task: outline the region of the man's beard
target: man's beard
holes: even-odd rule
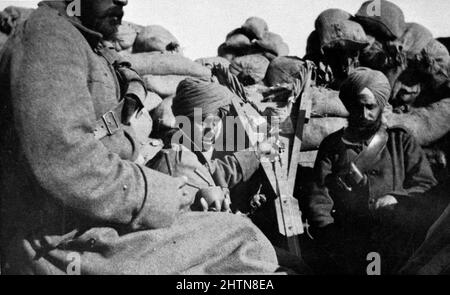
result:
[[[94,20],[92,20],[92,24],[90,26],[93,30],[102,34],[104,40],[114,41],[115,35],[117,34],[119,25],[121,25],[123,14],[123,10],[118,8],[112,8],[106,12],[103,16],[99,17]]]
[[[349,124],[348,127],[353,135],[359,138],[364,140],[370,138],[379,130],[382,125],[382,114],[380,114],[377,119],[378,120],[372,121],[362,120],[359,118],[357,118],[350,116],[348,120]]]

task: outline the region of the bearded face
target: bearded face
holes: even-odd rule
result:
[[[349,124],[349,128],[362,138],[366,138],[370,137],[378,131],[382,124],[382,114],[383,108],[379,104],[376,99],[374,95],[369,89],[365,88],[358,96],[357,99],[350,109]]]
[[[102,34],[105,40],[112,40],[114,35],[117,33],[119,24],[120,26],[124,14],[123,7],[127,4],[128,0],[82,0],[81,5],[81,21],[86,27]]]

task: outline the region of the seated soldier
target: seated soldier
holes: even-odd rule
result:
[[[1,110],[0,156],[1,246],[2,274],[139,274],[203,274],[272,273],[279,267],[276,253],[267,238],[246,218],[224,213],[186,212],[193,202],[193,198],[184,192],[185,180],[168,176],[136,162],[141,152],[139,141],[128,122],[146,95],[143,82],[127,63],[121,61],[102,43],[114,36],[121,21],[126,0],[81,0],[81,16],[67,15],[70,1],[44,1],[23,25],[19,25],[4,47],[0,60],[0,98]]]
[[[413,233],[407,228],[413,220],[406,218],[408,211],[417,209],[422,200],[421,195],[435,185],[436,181],[424,153],[413,137],[401,128],[386,128],[383,123],[383,111],[387,103],[391,90],[388,79],[380,72],[365,68],[358,68],[341,86],[340,97],[350,113],[348,128],[343,129],[327,137],[321,144],[314,169],[315,181],[308,199],[308,218],[313,227],[313,235],[338,266],[343,273],[364,274],[369,263],[365,259],[370,252],[380,252],[383,274],[392,273],[399,264],[412,254],[412,249],[408,242],[422,239],[424,232],[416,228]]]
[[[191,128],[184,127],[178,131],[184,141],[182,145],[165,140],[165,148],[147,165],[153,169],[177,177],[184,176],[188,178],[188,185],[192,189],[191,193],[197,196],[198,201],[194,206],[194,210],[205,210],[230,211],[229,190],[238,184],[249,180],[259,167],[259,153],[247,150],[230,154],[216,150],[215,145],[218,138],[222,136],[224,118],[230,111],[232,93],[226,88],[217,83],[207,82],[188,78],[179,84],[172,106],[173,115],[179,118],[182,116],[189,121]],[[266,144],[261,144],[262,151],[270,152],[271,146]],[[203,115],[198,119],[194,115],[197,109]],[[173,139],[178,138],[174,132],[169,132]]]

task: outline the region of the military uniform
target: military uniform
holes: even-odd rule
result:
[[[41,5],[23,25],[19,26],[6,45],[0,63],[1,127],[1,237],[3,257],[2,262],[6,273],[33,274],[65,274],[74,256],[79,256],[81,274],[194,274],[217,273],[272,272],[278,267],[275,251],[263,234],[246,219],[227,214],[183,213],[178,189],[173,178],[133,162],[139,158],[140,146],[133,130],[127,126],[115,126],[116,120],[110,111],[115,109],[121,97],[121,90],[115,73],[98,48],[102,36],[82,26],[78,19],[67,17],[65,1],[49,1]],[[98,122],[103,120],[105,124],[101,127]]]
[[[228,155],[222,153],[214,152],[211,161],[207,160],[201,152],[193,152],[182,145],[172,145],[171,147],[163,150],[153,159],[148,164],[149,167],[163,173],[178,177],[184,176],[187,177],[189,182],[198,188],[192,187],[190,194],[195,195],[199,188],[205,188],[213,186],[218,186],[224,189],[232,189],[237,185],[243,182],[247,182],[257,170],[261,164],[255,152],[251,151],[243,151]]]
[[[375,160],[367,174],[367,184],[349,191],[345,188],[339,180],[347,173],[346,169],[362,150],[365,144],[352,143],[344,139],[344,129],[331,135],[324,140],[320,147],[314,170],[315,182],[307,201],[307,215],[311,224],[317,228],[318,237],[328,248],[332,248],[337,261],[349,261],[354,259],[365,272],[366,256],[369,252],[378,251],[384,246],[388,251],[391,258],[400,258],[398,252],[392,253],[397,246],[389,242],[401,236],[400,231],[410,238],[409,232],[402,232],[410,221],[403,216],[400,211],[415,205],[413,201],[421,199],[421,195],[435,185],[436,181],[424,153],[413,137],[402,128],[392,128],[387,130],[388,135],[387,144]],[[369,204],[387,195],[393,195],[399,202],[397,208],[386,216],[380,216],[369,211]],[[402,250],[404,255],[409,255],[406,246]],[[386,264],[389,258],[384,256]]]

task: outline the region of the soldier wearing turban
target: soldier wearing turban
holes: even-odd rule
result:
[[[307,199],[307,216],[313,227],[313,232],[320,245],[324,247],[339,268],[335,271],[356,274],[365,274],[368,263],[366,259],[368,254],[375,251],[381,254],[384,274],[395,272],[399,262],[403,262],[415,245],[404,242],[421,238],[422,231],[415,229],[411,232],[407,229],[412,221],[402,214],[410,208],[420,208],[423,194],[437,183],[424,153],[413,137],[401,128],[386,128],[383,123],[383,110],[387,103],[391,90],[388,80],[382,73],[366,68],[358,68],[345,80],[341,88],[340,97],[350,114],[348,127],[329,136],[321,144],[314,169],[314,183]]]
[[[259,167],[259,158],[260,152],[270,152],[270,148],[263,144],[260,151],[251,151],[247,150],[233,153],[215,150],[216,142],[220,137],[228,138],[223,133],[223,121],[229,113],[233,95],[228,89],[216,83],[189,78],[179,84],[176,95],[173,100],[172,108],[173,114],[177,119],[178,123],[182,123],[182,128],[177,128],[178,132],[172,133],[172,140],[148,165],[155,170],[178,177],[184,176],[188,178],[192,194],[196,195],[197,201],[191,209],[196,210],[230,211],[230,204],[227,198],[230,190],[238,184],[249,180]],[[178,142],[181,137],[183,143]]]

